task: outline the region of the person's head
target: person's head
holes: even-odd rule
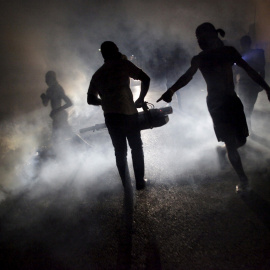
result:
[[[101,46],[100,51],[101,49],[101,53],[105,61],[110,59],[114,59],[119,57],[119,50],[115,43],[111,41],[106,41],[102,43]]]
[[[246,35],[244,36],[240,39],[240,44],[243,51],[249,50],[251,47],[252,41],[250,37],[251,36]]]
[[[48,86],[50,86],[54,85],[57,81],[56,77],[56,73],[53,71],[48,71],[45,76],[45,80]]]
[[[212,48],[223,46],[223,42],[219,39],[218,34],[220,34],[223,38],[225,35],[225,34],[224,30],[220,29],[216,29],[213,24],[207,22],[198,26],[196,30],[196,35],[198,42],[199,45],[202,50],[206,50]]]

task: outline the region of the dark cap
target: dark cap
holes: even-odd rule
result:
[[[101,51],[102,55],[105,60],[108,59],[113,58],[118,55],[119,51],[119,50],[115,43],[111,41],[106,41],[101,44]]]

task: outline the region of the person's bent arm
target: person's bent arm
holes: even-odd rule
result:
[[[135,104],[137,108],[142,107],[144,100],[145,97],[149,89],[150,83],[150,78],[147,74],[142,71],[139,73],[138,80],[142,81],[141,82],[141,89],[139,97],[135,102]]]
[[[89,105],[93,105],[97,106],[101,105],[101,99],[96,96],[96,95],[89,93],[88,94],[87,98],[87,102]]]
[[[73,104],[69,97],[65,95],[61,98],[65,101],[65,104],[58,109],[63,110],[67,108],[72,106]]]
[[[236,64],[244,69],[250,77],[252,79],[264,89],[265,89],[266,92],[269,100],[270,102],[270,88],[268,84],[265,81],[262,76],[251,67],[250,66],[247,62],[242,59],[239,59],[236,63]]]
[[[185,86],[192,80],[193,76],[197,71],[198,69],[197,64],[196,66],[192,60],[191,66],[176,82],[176,83],[167,90],[157,101],[158,102],[162,100],[163,100],[166,102],[171,102],[173,94],[178,90]]]
[[[98,86],[97,88],[94,80],[92,76],[92,78],[90,82],[87,94],[87,102],[89,105],[93,105],[97,106],[102,105],[102,102],[100,98],[98,98]]]
[[[69,97],[65,95],[63,95],[62,98],[65,102],[66,103],[62,106],[58,108],[52,110],[50,114],[51,117],[57,113],[68,108],[72,106],[73,104]]]

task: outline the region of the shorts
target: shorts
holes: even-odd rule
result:
[[[232,139],[234,137],[239,144],[243,145],[246,141],[246,137],[248,137],[249,133],[245,115],[244,112],[243,105],[240,99],[239,99],[236,94],[232,96],[225,96],[221,98],[211,97],[207,96],[207,103],[208,109],[213,121],[214,129],[216,136],[218,141],[222,141],[225,142]]]

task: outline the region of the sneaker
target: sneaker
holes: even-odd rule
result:
[[[246,194],[250,192],[251,190],[251,189],[248,183],[238,183],[240,184],[236,185],[236,193],[239,194]]]
[[[145,189],[145,188],[149,183],[149,181],[148,180],[144,178],[143,180],[144,181],[140,183],[136,183],[136,188],[137,190],[141,190]]]

